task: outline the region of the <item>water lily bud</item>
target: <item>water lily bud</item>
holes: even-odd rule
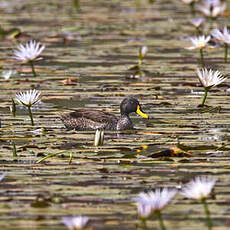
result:
[[[139,51],[139,59],[143,60],[146,55],[148,51],[148,50],[147,46],[144,46],[140,48]]]

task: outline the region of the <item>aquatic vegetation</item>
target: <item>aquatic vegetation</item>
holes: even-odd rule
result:
[[[131,75],[131,78],[137,78],[145,75],[144,71],[142,71],[142,67],[144,59],[146,56],[148,51],[148,47],[147,46],[143,46],[139,48],[138,61],[138,63],[130,67],[128,70],[133,71],[135,72]]]
[[[162,214],[162,210],[171,202],[175,195],[176,195],[177,191],[176,189],[165,188],[161,189],[156,189],[155,191],[151,191],[146,193],[142,192],[137,197],[133,198],[133,201],[135,201],[137,205],[138,213],[139,216],[144,223],[145,225],[146,219],[151,216],[149,215],[154,215],[158,218],[160,225],[161,229],[164,230],[165,228],[163,221]]]
[[[201,33],[200,29],[201,25],[205,22],[205,19],[203,18],[198,18],[190,20],[190,22],[196,29],[199,35]]]
[[[10,106],[10,110],[14,118],[16,115],[16,105],[14,99],[13,98],[11,99],[12,105]]]
[[[94,141],[94,146],[99,146],[103,145],[104,139],[104,131],[102,130],[96,130]]]
[[[12,146],[13,158],[16,158],[17,156],[17,151],[16,146],[14,142],[12,142]]]
[[[216,39],[223,43],[224,43],[225,47],[225,53],[224,57],[225,63],[227,63],[228,51],[228,46],[230,43],[230,32],[227,28],[226,26],[225,26],[222,32],[218,29],[214,29],[211,33],[212,36]]]
[[[192,42],[192,46],[191,47],[187,47],[186,49],[191,50],[195,49],[199,49],[200,53],[201,64],[204,66],[205,66],[203,51],[203,50],[207,45],[209,41],[212,38],[209,36],[202,35],[202,36],[195,37],[191,37],[190,40]]]
[[[7,30],[3,29],[0,25],[0,39],[4,40],[4,39],[8,40],[6,39],[15,39],[19,34],[20,36],[21,32],[19,28],[14,28]]]
[[[32,40],[29,42],[25,44],[27,45],[24,46],[21,44],[18,45],[16,50],[14,50],[14,57],[15,59],[24,63],[28,63],[31,65],[32,71],[34,76],[36,76],[36,74],[34,66],[34,61],[39,60],[39,57],[42,52],[45,48],[45,46],[40,44],[40,42],[37,42]]]
[[[207,204],[206,200],[210,194],[214,187],[216,182],[216,179],[212,177],[207,177],[203,176],[201,177],[196,177],[193,179],[182,188],[181,194],[186,197],[189,198],[199,200],[203,203],[208,225],[209,230],[212,229],[212,221],[210,217],[210,212],[208,208],[208,204]]]
[[[205,92],[201,105],[203,106],[206,100],[208,92],[211,88],[220,84],[227,79],[226,78],[226,77],[221,74],[218,70],[215,71],[211,69],[202,68],[204,69],[197,69],[197,71],[196,72],[198,77],[201,84],[204,88]]]
[[[140,46],[139,53],[139,61],[138,65],[141,66],[143,63],[143,61],[148,51],[148,50],[147,46],[142,46],[141,48]]]
[[[0,181],[2,181],[5,177],[7,174],[8,173],[4,173],[0,175]]]
[[[61,219],[63,223],[67,226],[69,230],[81,230],[86,228],[89,222],[89,218],[85,216],[74,216],[72,217],[62,217]]]
[[[34,228],[53,229],[58,230],[67,228],[59,218],[66,216],[81,214],[95,218],[95,229],[143,229],[141,225],[146,221],[149,229],[159,229],[158,219],[162,228],[183,230],[204,229],[206,224],[201,202],[176,196],[176,202],[166,204],[159,212],[152,212],[152,206],[144,201],[136,202],[137,206],[130,206],[130,196],[136,196],[141,191],[148,191],[155,186],[174,186],[180,188],[182,181],[190,175],[218,174],[221,182],[218,186],[217,200],[210,201],[209,208],[216,211],[212,214],[214,227],[223,229],[228,227],[228,196],[229,147],[228,138],[229,116],[229,81],[214,90],[210,98],[211,107],[196,108],[197,99],[202,100],[204,92],[193,71],[199,66],[194,58],[198,51],[194,51],[191,58],[191,51],[181,52],[181,40],[196,33],[195,28],[199,28],[201,35],[210,33],[211,29],[228,24],[228,11],[224,12],[225,16],[211,25],[207,23],[209,18],[193,20],[193,26],[187,24],[194,16],[189,15],[189,6],[177,0],[167,1],[153,1],[152,6],[141,0],[141,7],[135,9],[135,1],[96,1],[90,0],[84,1],[79,12],[79,1],[74,1],[63,4],[57,0],[50,3],[35,0],[31,1],[1,1],[0,6],[3,26],[7,28],[20,25],[20,29],[28,34],[27,36],[1,42],[0,70],[13,69],[17,63],[9,58],[12,47],[25,42],[30,37],[50,45],[41,52],[47,52],[45,61],[41,63],[42,73],[35,67],[38,77],[34,78],[29,63],[20,67],[20,76],[12,75],[5,81],[1,76],[1,113],[0,122],[2,121],[0,144],[2,174],[6,170],[10,174],[6,181],[2,180],[1,219],[5,230],[17,228],[21,229]],[[59,112],[74,111],[74,108],[98,109],[119,116],[119,104],[122,99],[133,95],[144,104],[151,118],[147,120],[136,118],[135,112],[130,116],[136,129],[119,132],[106,131],[106,146],[94,148],[94,136],[96,142],[100,142],[102,131],[85,131],[66,130],[58,117]],[[29,89],[35,89],[43,91],[42,106],[38,103],[31,107],[36,126],[24,125],[25,121],[30,124],[27,107],[15,106],[16,100],[10,100],[10,95]],[[222,48],[208,51],[207,60],[208,66],[229,73],[229,66],[220,61]],[[180,140],[185,146],[185,150],[175,147]],[[221,112],[211,109],[222,106]],[[129,66],[135,65],[135,69],[130,71]],[[218,130],[215,135],[210,131],[214,129]],[[70,229],[79,229],[72,224]],[[40,110],[34,114],[38,105]]]
[[[73,0],[73,5],[77,13],[78,12],[80,11],[80,0]]]
[[[1,74],[1,75],[7,82],[10,78],[11,77],[17,73],[17,71],[13,70],[4,70]]]
[[[33,126],[34,124],[33,117],[31,109],[31,107],[40,101],[41,97],[40,98],[41,92],[34,89],[35,90],[28,90],[30,91],[16,93],[16,97],[15,100],[20,104],[26,107],[27,107],[31,121],[31,125]]]
[[[68,164],[70,165],[72,163],[73,153],[72,151],[64,150],[65,151],[61,151],[54,153],[49,154],[46,156],[37,161],[36,162],[36,163],[40,163],[46,160],[47,159],[60,155],[67,153],[69,153],[69,159]]]

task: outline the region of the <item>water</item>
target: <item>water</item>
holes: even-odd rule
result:
[[[185,50],[190,44],[184,39],[196,33],[188,21],[193,18],[189,12],[189,8],[180,1],[155,1],[152,5],[143,1],[140,7],[136,8],[135,1],[82,1],[78,13],[71,2],[26,0],[24,1],[2,1],[0,5],[2,17],[2,27],[7,30],[17,26],[23,33],[18,42],[33,38],[46,45],[46,49],[42,54],[43,59],[35,63],[38,76],[34,78],[28,65],[20,65],[12,60],[12,49],[16,47],[15,40],[5,39],[0,43],[1,55],[0,65],[4,69],[15,69],[21,74],[11,77],[8,82],[1,78],[0,108],[2,125],[0,130],[1,158],[0,173],[7,172],[7,176],[1,183],[1,198],[0,207],[1,213],[0,226],[5,229],[40,229],[67,229],[60,221],[60,217],[80,214],[89,216],[92,220],[91,226],[96,229],[136,229],[139,223],[136,217],[136,208],[130,199],[139,193],[163,186],[175,187],[198,175],[212,175],[219,179],[215,188],[216,198],[209,201],[215,229],[226,229],[229,224],[229,177],[229,138],[228,131],[230,123],[229,106],[228,80],[208,93],[207,103],[211,108],[197,108],[202,100],[203,90],[195,74],[199,58],[198,52]],[[101,109],[119,116],[119,104],[127,95],[133,95],[139,100],[150,119],[146,120],[132,114],[135,130],[122,133],[106,132],[104,146],[97,148],[93,147],[94,132],[66,131],[57,114],[80,107]],[[206,229],[203,209],[200,203],[185,199],[178,194],[172,204],[165,209],[163,216],[167,229]],[[16,92],[36,88],[42,92],[42,102],[33,110],[35,126],[32,127],[26,111],[18,107],[16,117],[12,117],[9,107]],[[223,47],[215,49],[208,49],[205,54],[206,65],[219,69],[223,73],[229,73],[229,65],[223,62]],[[138,48],[147,44],[149,51],[142,67],[142,76],[129,69],[138,63]],[[171,157],[163,155],[176,145],[187,151],[184,157]],[[36,162],[46,155],[59,152],[68,151],[38,164]],[[158,222],[154,220],[148,222],[149,229],[158,229]],[[216,24],[221,25],[227,24],[228,16],[219,18]],[[12,141],[16,145],[18,157],[14,159],[12,155]],[[72,164],[68,165],[69,151],[73,152]],[[65,79],[72,79],[67,85]],[[156,153],[162,157],[155,158]],[[46,129],[41,133],[40,128]]]

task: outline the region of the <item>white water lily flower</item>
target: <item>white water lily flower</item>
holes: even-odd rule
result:
[[[41,92],[34,89],[35,90],[28,90],[30,91],[16,93],[16,97],[15,100],[20,104],[25,106],[30,107],[35,104],[39,102],[40,100],[40,96]]]
[[[146,218],[150,216],[152,212],[151,202],[145,197],[146,196],[147,196],[147,192],[146,195],[145,196],[143,194],[145,194],[145,193],[140,193],[137,197],[133,198],[133,202],[134,201],[136,202],[138,215],[143,218]]]
[[[226,4],[224,2],[223,4],[218,1],[206,1],[203,5],[199,5],[198,7],[199,11],[205,15],[205,16],[213,18],[217,18],[219,16],[224,12],[226,8]]]
[[[4,173],[0,175],[0,181],[2,181],[6,175],[8,173]]]
[[[89,221],[89,218],[84,216],[75,216],[71,217],[65,217],[61,218],[62,222],[67,226],[69,230],[78,230],[86,228],[87,225]]]
[[[199,69],[197,69],[197,75],[199,79],[200,82],[204,88],[210,88],[214,86],[216,86],[220,84],[225,80],[226,80],[226,77],[221,74],[218,70],[215,71],[211,69],[202,68],[201,70]]]
[[[193,46],[187,48],[185,48],[190,50],[197,49],[202,49],[206,46],[209,41],[211,37],[209,36],[205,37],[203,34],[202,36],[196,37],[191,37],[190,40],[192,42]]]
[[[9,78],[13,75],[17,73],[17,71],[13,70],[7,70],[3,71],[1,75],[5,80],[9,80]]]
[[[142,202],[141,199],[138,203],[137,201],[137,207],[138,215],[141,217],[145,218],[149,217],[152,212],[152,210],[151,205],[145,202]]]
[[[197,19],[193,19],[190,21],[193,26],[197,28],[201,26],[201,24],[206,20],[203,18],[199,18]]]
[[[221,4],[221,1],[219,0],[204,0],[203,3],[203,5],[207,8],[209,8],[217,6]]]
[[[29,42],[25,44],[27,45],[23,46],[24,45],[20,44],[17,46],[17,50],[14,50],[14,54],[15,54],[14,58],[18,60],[23,62],[27,62],[34,61],[38,59],[38,57],[45,48],[45,46],[40,44],[40,42],[37,42],[32,40]]]
[[[223,32],[222,32],[218,29],[214,29],[211,33],[212,36],[216,39],[226,44],[230,44],[230,32],[227,28],[226,25],[223,30]]]
[[[151,191],[147,193],[141,193],[136,197],[132,200],[136,202],[138,208],[138,212],[139,216],[143,217],[147,217],[152,213],[157,211],[161,211],[173,198],[176,195],[177,191],[176,189],[172,189],[164,188],[161,190],[162,189],[157,189],[153,192],[154,191]]]
[[[144,46],[140,48],[139,53],[140,58],[143,59],[146,55],[148,51],[148,50],[147,46]]]
[[[181,0],[186,4],[191,4],[197,2],[199,0]]]
[[[186,184],[184,188],[182,188],[181,194],[186,197],[189,198],[203,200],[201,199],[206,199],[211,192],[216,182],[216,179],[211,177],[207,177],[203,176],[204,177],[197,177],[193,179],[188,183]]]

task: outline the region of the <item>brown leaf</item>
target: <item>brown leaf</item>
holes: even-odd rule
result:
[[[59,81],[64,85],[76,85],[77,84],[77,80],[74,78],[69,78]]]

